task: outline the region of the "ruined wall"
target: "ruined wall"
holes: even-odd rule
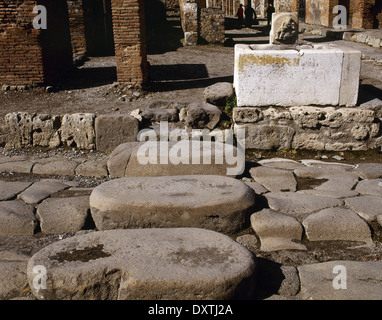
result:
[[[355,28],[362,28],[367,29],[378,28],[382,29],[382,3],[378,0],[354,0],[354,9],[352,25]]]
[[[276,12],[291,12],[292,10],[292,0],[274,0],[275,13]]]
[[[68,7],[69,21],[71,41],[72,48],[73,58],[74,59],[80,58],[86,55],[87,49],[86,45],[85,24],[84,11],[83,0],[67,0]]]
[[[224,13],[221,9],[217,8],[205,8],[201,9],[200,20],[200,38],[202,42],[208,43],[219,44],[223,44],[225,39],[224,26]]]
[[[143,1],[135,0],[112,0],[112,6],[113,24],[115,48],[115,55],[117,70],[117,80],[138,87],[145,83],[147,79],[147,59],[145,33],[145,24],[144,5]]]
[[[35,16],[33,9],[37,2],[31,1],[3,0],[0,4],[0,83],[12,85],[12,84],[33,85],[52,82],[67,72],[72,69],[72,51],[70,41],[69,26],[66,0],[57,0],[53,2],[46,0],[38,1],[38,4],[46,6],[48,14],[47,17],[47,30],[35,30],[32,23]]]
[[[335,16],[333,13],[333,7],[339,4],[338,0],[306,0],[306,23],[317,25],[327,26],[328,27],[332,26],[332,23]]]
[[[184,45],[196,45],[198,41],[199,26],[198,5],[197,0],[180,0],[180,9],[181,23],[184,34]]]

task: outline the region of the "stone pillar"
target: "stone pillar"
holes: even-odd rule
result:
[[[374,0],[354,0],[354,7],[352,19],[352,27],[355,28],[362,29],[366,29],[373,28],[373,16],[371,10],[372,6],[375,5],[376,1]]]
[[[12,85],[38,85],[55,81],[72,68],[72,52],[70,40],[68,13],[67,5],[65,0],[57,0],[53,2],[48,0],[34,1],[30,0],[26,1],[9,0],[11,1],[0,1],[0,83]],[[34,29],[32,23],[37,14],[33,13],[33,9],[37,4],[46,6],[47,12],[47,29]]]
[[[198,41],[199,26],[198,11],[198,2],[195,0],[180,0],[180,5],[181,21],[182,27],[184,34],[184,46],[193,45],[197,45]]]
[[[115,55],[117,70],[117,81],[132,85],[136,87],[142,86],[147,80],[147,58],[145,34],[144,7],[144,0],[112,0],[111,4],[112,6],[113,25],[115,48]]]
[[[68,5],[69,19],[70,32],[72,49],[74,59],[79,59],[86,55],[87,50],[86,43],[85,24],[84,13],[83,0],[67,0]]]

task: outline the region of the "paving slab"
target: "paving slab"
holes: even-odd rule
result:
[[[382,178],[382,164],[380,163],[362,163],[356,165],[353,171],[355,173],[361,178],[364,179],[373,179]]]
[[[335,207],[342,205],[343,201],[339,199],[328,197],[291,192],[272,192],[264,195],[268,201],[269,207],[275,211],[283,213],[291,216],[295,218],[300,222],[301,222],[308,216],[312,213],[326,208]]]
[[[139,177],[119,178],[101,184],[92,191],[90,198],[91,214],[96,226],[99,230],[123,228],[166,227],[200,227],[226,233],[232,233],[241,229],[248,219],[255,202],[255,192],[242,181],[224,176],[200,175],[194,176]]]
[[[250,219],[252,228],[260,238],[261,244],[260,250],[268,252],[282,250],[306,250],[305,246],[299,243],[294,242],[292,240],[301,241],[303,230],[302,225],[294,218],[274,211],[269,209],[265,209],[261,211],[253,213]]]
[[[16,197],[20,199],[29,204],[38,204],[43,200],[49,197],[53,194],[57,192],[61,191],[70,187],[70,186],[57,180],[49,179],[44,179],[34,183]]]
[[[78,165],[75,169],[75,174],[81,176],[89,176],[93,177],[102,178],[108,176],[106,161],[90,160],[88,160]]]
[[[269,159],[264,159],[256,162],[262,166],[275,168],[278,169],[290,170],[294,170],[298,168],[304,167],[304,165],[299,162],[290,159],[278,158],[273,158]]]
[[[34,165],[34,161],[16,161],[12,162],[8,162],[2,163],[0,165],[0,172],[6,172],[23,173],[28,174],[32,172],[32,169]]]
[[[246,184],[254,190],[256,194],[263,194],[269,192],[264,186],[257,182],[253,181],[245,181],[243,180]]]
[[[23,201],[17,200],[13,200],[9,201],[4,201],[0,202],[0,235],[7,236],[14,236],[33,235],[37,224],[37,221],[34,215],[34,207],[24,203]]]
[[[361,181],[357,184],[356,191],[363,195],[369,195],[382,196],[382,179],[367,179]]]
[[[17,182],[11,181],[4,181],[0,180],[0,201],[9,200],[10,200],[14,198],[20,193],[30,186],[33,182],[23,182],[15,181]]]
[[[259,166],[261,167],[255,167],[250,169],[249,172],[252,178],[257,182],[263,185],[267,189],[272,192],[285,191],[297,191],[297,182],[292,172],[284,170],[268,167]]]
[[[361,241],[369,244],[372,243],[371,232],[368,224],[353,211],[345,208],[328,208],[312,214],[307,217],[302,223],[309,241],[327,241],[331,240],[338,241]]]
[[[346,174],[348,175],[337,175],[329,176],[328,179],[330,179],[319,186],[315,187],[316,190],[336,191],[351,191],[355,186],[358,182],[359,180],[358,176],[352,175]]]
[[[76,300],[151,300],[161,299],[168,300],[221,300],[237,298],[248,298],[254,293],[255,267],[255,259],[253,254],[228,236],[208,230],[196,228],[174,228],[166,229],[151,228],[92,232],[82,235],[77,235],[49,245],[38,252],[29,260],[27,271],[28,279],[33,295],[39,299]],[[33,287],[33,279],[38,275],[32,271],[35,265],[43,265],[48,270],[46,290]]]
[[[301,190],[297,191],[297,193],[301,193],[303,194],[321,196],[333,198],[338,199],[342,199],[346,198],[355,197],[359,195],[359,193],[353,190],[336,190],[334,193],[333,190],[322,190],[308,189],[306,190]]]
[[[301,284],[301,288],[300,295],[303,300],[380,300],[382,289],[382,262],[345,261],[340,260],[321,263],[299,266],[298,268]]]
[[[78,197],[52,198],[45,199],[38,207],[36,215],[40,222],[41,231],[45,234],[60,234],[79,231],[84,227],[86,219],[88,216],[90,207],[89,204],[89,196],[82,196]]]
[[[28,282],[26,270],[28,261],[0,261],[0,300],[6,300],[11,299],[22,295],[24,290],[28,287]]]
[[[360,215],[364,219],[369,222],[376,220],[377,216],[382,213],[382,197],[370,196],[358,196],[360,197],[349,198],[345,200],[345,205]]]
[[[66,175],[73,176],[75,173],[75,168],[79,165],[78,161],[72,160],[61,159],[59,160],[55,160],[42,163],[36,163],[33,168],[33,174],[50,175]]]

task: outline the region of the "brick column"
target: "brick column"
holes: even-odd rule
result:
[[[115,55],[117,70],[117,81],[138,87],[142,86],[147,80],[147,59],[145,33],[144,8],[143,0],[112,0],[111,4],[112,6],[113,25],[115,48]]]

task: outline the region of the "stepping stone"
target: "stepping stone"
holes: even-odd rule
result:
[[[254,292],[255,268],[255,258],[253,254],[228,236],[208,230],[195,228],[172,228],[162,229],[139,229],[99,231],[70,237],[47,246],[35,254],[29,261],[27,269],[28,280],[33,294],[39,299],[67,300],[65,299],[82,300],[190,300],[196,299],[205,300],[245,299],[252,296]],[[46,289],[33,288],[33,280],[37,274],[32,272],[35,265],[43,265],[48,271]]]
[[[301,193],[303,194],[321,196],[333,198],[337,199],[341,199],[346,198],[355,197],[359,195],[359,193],[353,190],[341,190],[333,192],[333,190],[301,190],[296,193]]]
[[[254,167],[249,170],[251,177],[257,182],[263,185],[267,189],[272,192],[285,191],[296,191],[297,187],[297,183],[294,177],[293,173],[287,170],[283,170],[267,167]]]
[[[345,205],[360,215],[365,220],[370,222],[375,221],[377,216],[381,214],[382,202],[382,197],[368,196],[358,196],[360,197],[349,198],[345,200]]]
[[[304,167],[304,165],[296,161],[290,159],[278,158],[273,158],[269,159],[266,159],[256,162],[262,166],[270,167],[278,169],[289,170],[294,170],[298,168]]]
[[[243,182],[235,179],[221,176],[201,176],[194,176],[140,177],[120,178],[103,183],[95,188],[90,197],[91,214],[98,230],[126,228],[165,227],[201,227],[225,233],[233,233],[241,229],[247,220],[255,203],[255,192]]]
[[[369,195],[382,196],[382,179],[372,179],[368,180],[363,180],[358,183],[356,189],[354,189],[362,195]]]
[[[372,243],[371,234],[368,224],[353,211],[345,208],[328,208],[308,216],[302,223],[305,229],[305,233],[310,241],[329,241],[327,240],[359,241],[364,242],[369,244]]]
[[[33,174],[48,175],[67,175],[72,176],[75,172],[75,168],[79,165],[78,161],[70,160],[55,160],[51,161],[42,163],[36,163],[33,168]]]
[[[275,211],[283,213],[291,216],[295,218],[300,222],[301,222],[309,215],[313,212],[321,210],[327,208],[334,207],[342,205],[343,201],[329,197],[319,196],[300,193],[290,192],[277,192],[273,193],[268,193],[264,195],[268,201],[269,207]]]
[[[303,229],[300,223],[294,218],[274,211],[269,209],[265,209],[261,211],[253,213],[250,218],[252,227],[253,229],[259,237],[261,242],[260,250],[270,252],[270,251],[287,250],[307,250],[304,245],[292,241],[294,240],[301,241]]]
[[[353,171],[355,174],[359,175],[360,178],[365,179],[373,179],[382,178],[382,164],[380,163],[362,163],[356,165]]]
[[[1,181],[0,179],[0,201],[9,200],[13,199],[14,198],[20,193],[30,186],[33,182],[15,182]]]
[[[245,181],[243,180],[245,183],[255,191],[255,193],[260,195],[268,192],[268,191],[264,186],[257,182],[253,181]]]
[[[31,204],[38,204],[43,200],[49,197],[53,194],[60,191],[64,190],[70,187],[70,186],[59,181],[50,179],[41,180],[32,184],[32,185],[17,196],[17,198],[22,200],[26,203]]]
[[[204,89],[203,96],[205,102],[218,106],[225,106],[228,100],[233,97],[234,94],[233,87],[232,83],[226,82],[220,82],[213,85],[209,86]]]
[[[34,215],[34,207],[24,203],[24,202],[17,200],[13,200],[11,201],[4,201],[0,202],[0,235],[5,236],[14,236],[33,235],[35,228],[37,224],[37,221]]]
[[[79,197],[49,198],[43,201],[38,207],[36,216],[40,221],[41,231],[45,234],[59,234],[79,231],[84,227],[87,216],[88,218],[89,204],[89,196],[81,196]]]
[[[133,142],[121,144],[111,154],[107,164],[109,173],[112,178],[128,176],[140,176],[144,177],[151,176],[197,175],[218,175],[237,176],[243,172],[245,165],[245,159],[240,159],[237,148],[231,145],[216,142],[212,142],[210,150],[203,150],[200,141],[174,141],[168,142],[168,149],[166,148],[165,156],[161,157],[160,153],[161,147],[160,143],[152,142],[153,150],[152,148],[153,156],[142,164],[141,160],[146,158],[145,154],[140,153],[141,157],[138,157],[139,151],[144,152],[148,149],[141,146],[146,142]],[[183,148],[185,156],[183,160],[176,161],[177,157],[170,158],[169,152],[173,151],[182,152]],[[234,164],[228,162],[226,156],[227,153],[236,157],[238,161],[233,161]]]
[[[359,179],[357,176],[349,175],[337,175],[333,176],[330,176],[328,181],[315,188],[316,190],[337,191],[351,191],[355,186],[358,183]]]
[[[373,261],[366,262],[360,261],[332,261],[328,262],[299,266],[298,268],[301,284],[300,296],[304,300],[380,300],[382,289],[382,263]],[[346,289],[335,289],[333,284],[341,283],[340,278],[346,276],[346,282],[342,281],[342,285],[346,285]]]

